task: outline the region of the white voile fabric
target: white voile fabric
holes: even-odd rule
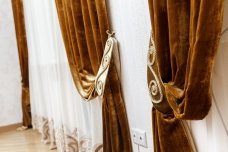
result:
[[[224,19],[223,28],[219,47],[218,52],[216,57],[213,71],[212,86],[212,90],[213,98],[211,110],[205,119],[201,121],[193,121],[189,122],[190,126],[195,142],[198,152],[228,152],[228,95],[228,31],[226,30],[228,27],[228,0],[225,0]]]
[[[89,152],[102,147],[102,117],[101,100],[97,98],[89,102],[84,101],[79,95],[74,85],[67,59],[59,24],[56,8],[54,0],[24,0],[24,6],[27,36],[29,55],[30,92],[32,117],[34,129],[38,129],[42,135],[42,141],[45,143],[50,143],[51,150],[57,146],[58,151],[84,151]]]

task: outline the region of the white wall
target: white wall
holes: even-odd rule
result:
[[[131,128],[138,128],[146,131],[147,135],[148,148],[140,148],[140,152],[151,152],[153,148],[152,147],[152,121],[151,112],[152,106],[147,87],[147,76],[146,72],[147,66],[147,62],[146,60],[149,42],[150,31],[151,27],[150,22],[149,12],[147,0],[109,0],[109,4],[110,16],[112,23],[112,28],[116,33],[116,37],[119,42],[119,46],[121,59],[122,73],[122,86],[128,114],[129,123]],[[138,147],[134,144],[134,151],[137,151]]]
[[[12,13],[11,0],[0,0],[0,126],[3,126],[20,122],[22,121],[21,118],[22,117],[21,110],[21,99],[20,101],[21,96],[20,75],[19,62],[17,49],[15,33],[14,26],[13,17]]]

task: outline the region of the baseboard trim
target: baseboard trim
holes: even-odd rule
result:
[[[0,133],[4,133],[10,131],[15,130],[19,127],[22,126],[22,123],[17,123],[13,124],[5,126],[1,126],[0,129]]]

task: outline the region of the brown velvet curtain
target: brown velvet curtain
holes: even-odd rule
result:
[[[26,35],[25,26],[24,15],[23,4],[23,0],[12,0],[12,5],[14,18],[16,34],[18,50],[20,66],[22,79],[22,103],[23,121],[23,125],[29,127],[31,126],[31,114],[30,107],[29,88],[29,81],[28,62],[28,52]]]
[[[183,120],[199,120],[204,118],[209,112],[211,104],[211,81],[212,69],[219,42],[223,16],[223,0],[149,0],[149,5],[154,38],[156,51],[156,65],[153,65],[157,76],[161,79],[156,82],[161,86],[161,90],[163,93],[163,100],[158,103],[154,103],[153,118],[154,148],[155,152],[189,152],[194,151],[190,141],[190,137],[187,133],[188,130],[183,126]],[[148,69],[148,82],[154,79],[154,74]],[[150,91],[153,91],[152,98],[156,99],[156,86]]]
[[[108,37],[105,31],[109,29],[109,24],[107,16],[105,0],[56,0],[56,4],[61,28],[69,63],[75,84],[80,94],[84,99],[89,100],[97,96],[95,89],[95,80],[101,61],[105,44]],[[120,82],[115,65],[111,62],[109,73],[103,99],[102,107],[103,111],[103,151],[108,152],[131,152],[132,150],[129,129],[125,107],[122,95]]]

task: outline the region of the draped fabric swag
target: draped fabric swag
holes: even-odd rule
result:
[[[20,66],[22,79],[21,83],[22,85],[22,102],[23,122],[23,126],[30,127],[31,127],[31,113],[30,106],[29,87],[29,78],[28,59],[28,52],[26,35],[25,26],[24,16],[23,5],[23,0],[12,0],[12,5],[14,18],[15,26],[17,41],[18,50]]]
[[[219,42],[222,25],[223,15],[223,0],[200,0],[177,1],[159,0],[149,0],[151,20],[153,31],[148,59],[148,84],[154,106],[152,113],[153,117],[154,150],[157,152],[164,151],[166,152],[171,151],[186,151],[188,152],[195,151],[193,142],[186,126],[184,120],[196,120],[203,119],[208,113],[211,106],[211,81],[212,69]]]
[[[107,37],[106,30],[109,30],[109,24],[107,16],[105,0],[56,0],[56,4],[63,37],[71,71],[74,81],[79,93],[84,99],[89,100],[97,96],[97,94],[94,88],[96,75],[102,58],[104,48]],[[129,129],[126,112],[121,90],[120,80],[118,76],[116,67],[112,60],[110,67],[108,78],[102,101],[103,133],[103,151],[108,152],[128,152],[132,151]]]

